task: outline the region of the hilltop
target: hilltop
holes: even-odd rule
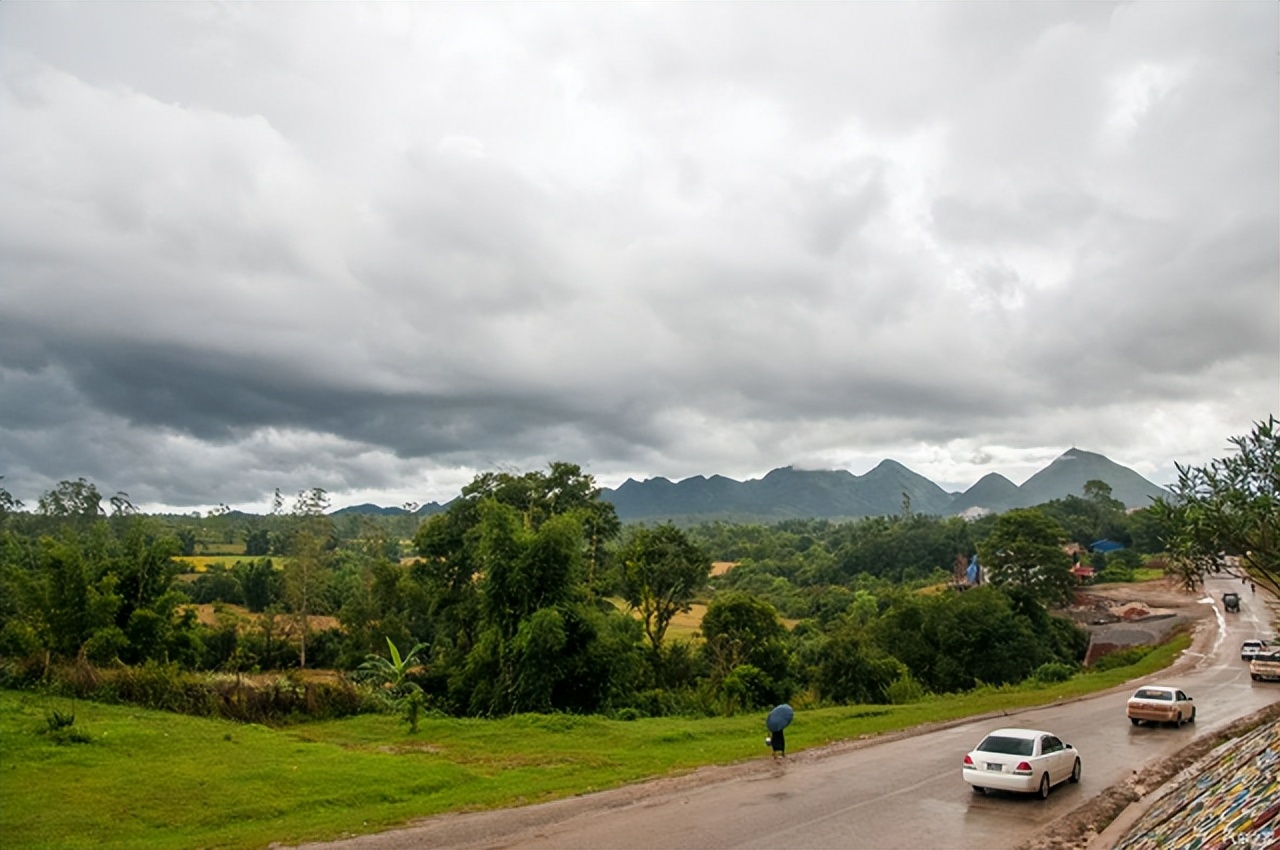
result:
[[[740,482],[720,476],[695,476],[676,483],[661,477],[638,482],[631,478],[615,489],[602,489],[602,498],[613,503],[621,520],[665,519],[747,521],[776,521],[792,518],[821,518],[842,519],[898,514],[904,510],[931,515],[1000,512],[1073,496],[1083,496],[1085,482],[1098,479],[1112,487],[1112,496],[1130,508],[1145,507],[1170,493],[1132,470],[1095,453],[1073,447],[1019,486],[1000,474],[990,473],[964,492],[950,493],[895,460],[885,460],[860,477],[846,470],[799,470],[789,467],[775,469],[762,478]]]
[[[614,504],[621,521],[684,521],[773,522],[797,518],[848,519],[899,514],[905,510],[920,514],[944,516],[1001,512],[1083,494],[1086,481],[1100,480],[1112,487],[1112,496],[1130,509],[1148,506],[1154,499],[1169,496],[1168,491],[1105,456],[1072,447],[1019,486],[1000,474],[989,473],[964,492],[950,492],[894,460],[886,459],[862,476],[846,470],[803,470],[788,466],[775,469],[759,479],[739,481],[720,475],[698,475],[675,482],[661,476],[640,481],[629,479],[615,489],[601,488],[601,498]],[[355,514],[407,515],[408,509],[366,504],[335,510],[334,515]],[[444,510],[448,505],[431,502],[416,509],[413,514],[422,517]]]

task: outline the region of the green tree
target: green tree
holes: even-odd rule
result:
[[[1177,570],[1188,587],[1202,581],[1207,573],[1223,570],[1241,577],[1253,577],[1280,593],[1280,424],[1274,415],[1256,423],[1251,434],[1229,438],[1235,453],[1198,467],[1177,465],[1179,476],[1170,498],[1157,500],[1152,510],[1160,524]],[[1240,565],[1237,571],[1226,558],[1231,557]]]
[[[253,557],[268,555],[270,551],[270,533],[266,527],[253,526],[249,529],[245,538],[245,555]]]
[[[292,611],[299,635],[299,667],[307,667],[307,645],[311,633],[310,618],[331,575],[333,539],[331,522],[324,512],[328,506],[328,496],[322,488],[314,488],[298,495],[293,511],[294,523],[290,543],[290,556],[284,570],[283,579],[284,596]]]
[[[51,491],[44,494],[38,501],[38,513],[46,517],[62,519],[94,519],[106,515],[101,506],[102,497],[95,485],[82,478],[73,481],[62,481]]]
[[[652,528],[641,527],[634,530],[618,555],[621,568],[622,596],[631,608],[639,612],[655,665],[660,662],[662,646],[668,627],[676,614],[689,611],[695,594],[705,583],[711,568],[711,561],[704,551],[681,530],[669,523]]]
[[[280,573],[275,569],[273,560],[267,558],[257,558],[250,561],[238,561],[233,565],[232,571],[239,584],[245,605],[251,613],[261,613],[270,606],[283,600]]]
[[[21,500],[16,498],[4,487],[0,485],[0,527],[4,527],[3,526],[10,515],[23,511],[24,505]],[[0,480],[3,480],[3,476],[0,476]]]
[[[1025,588],[1044,604],[1051,604],[1069,600],[1075,586],[1075,578],[1071,571],[1071,559],[1063,547],[1067,535],[1059,524],[1038,508],[1009,510],[997,518],[990,535],[978,545],[980,562],[991,584]]]
[[[823,643],[815,679],[818,693],[822,699],[839,703],[884,703],[889,701],[889,688],[896,681],[909,674],[905,664],[881,650],[855,623],[846,623],[832,632]]]
[[[790,685],[790,661],[785,639],[787,632],[774,607],[766,601],[744,593],[730,593],[711,599],[699,629],[705,638],[705,650],[714,683],[722,682],[738,667],[749,664],[767,676],[773,690],[773,698],[780,701],[789,697]]]

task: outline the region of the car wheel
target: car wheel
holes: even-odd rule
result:
[[[1072,772],[1069,778],[1069,781],[1074,784],[1079,783],[1082,772],[1082,767],[1080,759],[1078,757],[1074,763]]]
[[[1255,681],[1257,681],[1261,679],[1261,677],[1260,676],[1255,674],[1251,674],[1251,678]]]
[[[1181,728],[1186,722],[1180,710],[1178,716],[1175,726],[1177,728]]]
[[[1042,776],[1042,777],[1038,791],[1039,798],[1043,800],[1048,798],[1050,791],[1050,780],[1047,770]]]
[[[984,786],[973,786],[973,791],[977,794],[981,795],[985,795],[987,790]]]
[[[1190,718],[1187,722],[1194,723],[1196,719],[1196,709],[1193,707]]]
[[[1132,725],[1136,726],[1140,725],[1140,720],[1136,718],[1130,718],[1130,721]]]

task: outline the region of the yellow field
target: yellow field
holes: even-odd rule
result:
[[[206,573],[211,569],[231,569],[237,561],[247,561],[256,560],[255,556],[224,554],[219,555],[177,556],[173,559],[178,563],[190,565],[192,573]],[[281,568],[288,559],[273,556],[272,561],[277,568]]]
[[[701,621],[705,615],[707,606],[699,603],[694,603],[688,613],[677,613],[668,626],[667,637],[689,641],[700,640],[700,635],[694,634],[700,629]]]
[[[222,622],[218,614],[229,615],[242,629],[252,627],[262,618],[261,614],[253,613],[243,606],[222,602],[210,604],[194,604],[181,606],[181,610],[193,610],[200,623],[214,628]],[[310,615],[307,619],[311,629],[318,631],[341,628],[341,622],[334,616]],[[296,622],[292,616],[284,616],[279,619],[281,634],[287,636],[292,635]]]

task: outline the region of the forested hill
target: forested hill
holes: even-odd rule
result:
[[[1167,491],[1103,455],[1072,448],[1019,486],[1000,475],[989,474],[963,493],[950,493],[895,461],[886,460],[860,477],[845,470],[807,471],[787,467],[773,470],[764,477],[741,482],[721,476],[697,476],[676,482],[661,477],[639,482],[629,479],[616,489],[604,488],[601,498],[613,503],[622,521],[680,519],[743,521],[773,521],[791,518],[852,518],[899,514],[905,509],[921,514],[952,515],[975,509],[997,512],[1031,506],[1066,497],[1084,495],[1085,482],[1100,480],[1112,488],[1111,496],[1131,508],[1148,506],[1154,498],[1168,495]]]
[[[912,513],[945,516],[975,510],[999,513],[1016,507],[1029,507],[1069,496],[1083,496],[1086,482],[1099,479],[1112,488],[1111,496],[1129,508],[1145,507],[1168,492],[1135,472],[1098,454],[1071,448],[1020,486],[996,473],[988,474],[963,493],[950,493],[895,460],[885,460],[861,477],[846,470],[799,470],[788,466],[773,470],[761,478],[742,482],[719,475],[692,477],[676,482],[660,477],[638,482],[630,478],[616,489],[602,488],[601,499],[613,503],[621,521],[665,520],[771,522],[794,518],[846,519],[900,514],[907,508]],[[410,510],[366,504],[335,510],[334,515],[357,514],[406,515]],[[433,502],[417,507],[413,514],[423,517],[443,511],[448,506]]]

